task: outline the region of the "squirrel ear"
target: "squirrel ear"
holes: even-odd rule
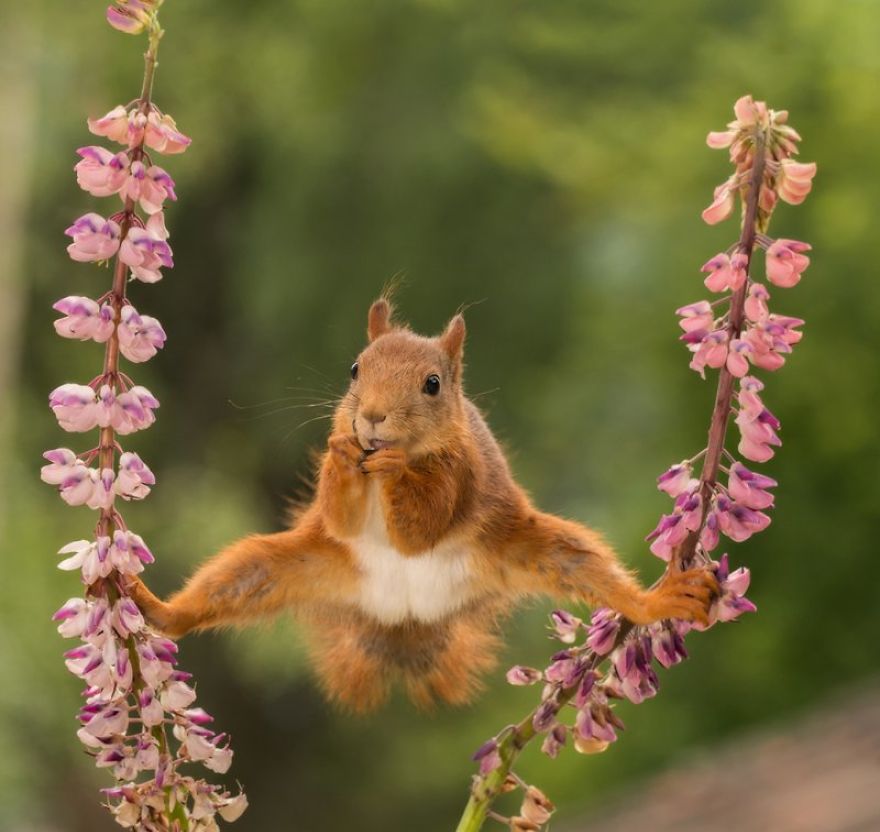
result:
[[[391,320],[392,312],[392,308],[389,302],[384,298],[380,298],[371,305],[368,315],[368,323],[367,332],[370,343],[392,329]]]
[[[461,314],[457,314],[450,321],[440,338],[440,344],[451,360],[457,361],[461,359],[466,332],[465,320]]]

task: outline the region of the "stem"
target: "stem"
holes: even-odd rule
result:
[[[118,327],[122,309],[126,302],[126,283],[127,267],[117,252],[115,260],[112,287],[107,296],[114,311],[115,324],[113,332],[106,345],[102,378],[118,391],[119,383],[119,348]],[[136,101],[137,108],[145,115],[149,114],[153,83],[157,61],[157,53],[162,31],[155,21],[149,32],[148,48],[144,56],[145,66],[141,95]],[[98,469],[113,468],[117,446],[114,428],[109,426],[100,429]],[[130,196],[125,201],[120,224],[120,247],[132,225],[135,215],[135,201]],[[112,507],[102,510],[98,524],[98,533],[110,536],[114,528],[113,511]],[[144,136],[131,152],[131,162],[139,161],[144,153]]]
[[[725,439],[729,422],[733,395],[734,377],[724,365],[721,370],[708,433],[708,446],[694,460],[705,454],[701,475],[702,516],[699,530],[690,534],[670,561],[666,571],[686,568],[694,558],[700,533],[706,520],[725,449]],[[533,721],[538,708],[534,708],[499,741],[497,749],[502,763],[485,777],[475,777],[468,801],[455,832],[479,832],[490,814],[491,807],[511,772],[512,766],[524,748],[537,734]],[[767,218],[759,212],[759,201],[765,167],[764,151],[766,136],[762,129],[755,134],[754,162],[743,199],[744,208],[740,239],[734,248],[746,255],[746,281],[731,295],[727,327],[730,341],[740,336],[744,324],[744,306],[748,290],[752,254],[759,234],[765,230]],[[622,643],[633,628],[632,624],[623,619],[612,650]],[[570,701],[577,689],[577,685],[559,692],[556,700],[560,709]],[[606,656],[595,656],[593,667],[597,667]]]
[[[718,385],[708,433],[708,443],[700,477],[702,505],[701,521],[698,530],[689,534],[669,564],[676,564],[683,569],[688,567],[694,558],[699,537],[708,516],[710,504],[717,480],[730,417],[734,383],[734,377],[725,364],[720,368]],[[730,302],[728,326],[729,342],[740,336],[744,323],[744,307],[749,285],[749,275],[755,243],[759,233],[758,224],[767,225],[759,219],[759,201],[765,166],[764,148],[766,140],[765,131],[759,130],[755,135],[754,161],[745,196],[741,235],[735,250],[746,255],[746,277],[742,286],[733,293]]]
[[[538,733],[534,726],[534,718],[540,706],[530,711],[519,723],[512,727],[499,743],[498,748],[501,764],[494,770],[484,777],[475,777],[468,801],[455,832],[477,832],[482,828],[494,801],[498,797],[505,782],[511,773],[513,764],[529,742],[533,740]],[[556,700],[558,705],[557,714],[570,701],[577,691],[580,684],[580,678],[573,686],[559,690]],[[623,642],[635,625],[623,619],[614,643],[609,653]],[[588,672],[594,670],[609,654],[601,656],[595,655]]]

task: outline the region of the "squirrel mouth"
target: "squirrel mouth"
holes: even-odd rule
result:
[[[394,443],[391,441],[374,438],[369,440],[369,447],[364,451],[368,454],[376,451],[393,447]]]

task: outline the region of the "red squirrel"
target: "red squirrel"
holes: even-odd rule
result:
[[[710,571],[669,572],[655,588],[643,589],[596,530],[537,510],[513,478],[504,455],[481,414],[462,390],[464,318],[456,314],[439,337],[424,337],[393,321],[391,303],[383,297],[370,306],[367,345],[351,368],[351,385],[336,409],[313,500],[297,512],[291,527],[278,533],[252,535],[235,542],[202,565],[179,592],[162,602],[137,579],[131,591],[151,624],[169,636],[226,625],[241,625],[283,610],[296,611],[307,628],[313,662],[324,691],[332,699],[356,711],[369,711],[383,702],[397,678],[416,704],[467,703],[480,688],[480,676],[493,667],[500,644],[496,623],[520,601],[535,596],[607,606],[640,625],[667,618],[706,621],[707,609],[717,586]]]

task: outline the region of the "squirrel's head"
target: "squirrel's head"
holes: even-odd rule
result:
[[[369,310],[367,331],[369,342],[351,368],[351,384],[337,415],[339,428],[352,428],[364,450],[398,447],[416,455],[440,450],[463,426],[462,359],[466,329],[463,317],[459,314],[453,317],[441,335],[432,338],[418,335],[392,321],[392,306],[385,298],[374,302]]]

